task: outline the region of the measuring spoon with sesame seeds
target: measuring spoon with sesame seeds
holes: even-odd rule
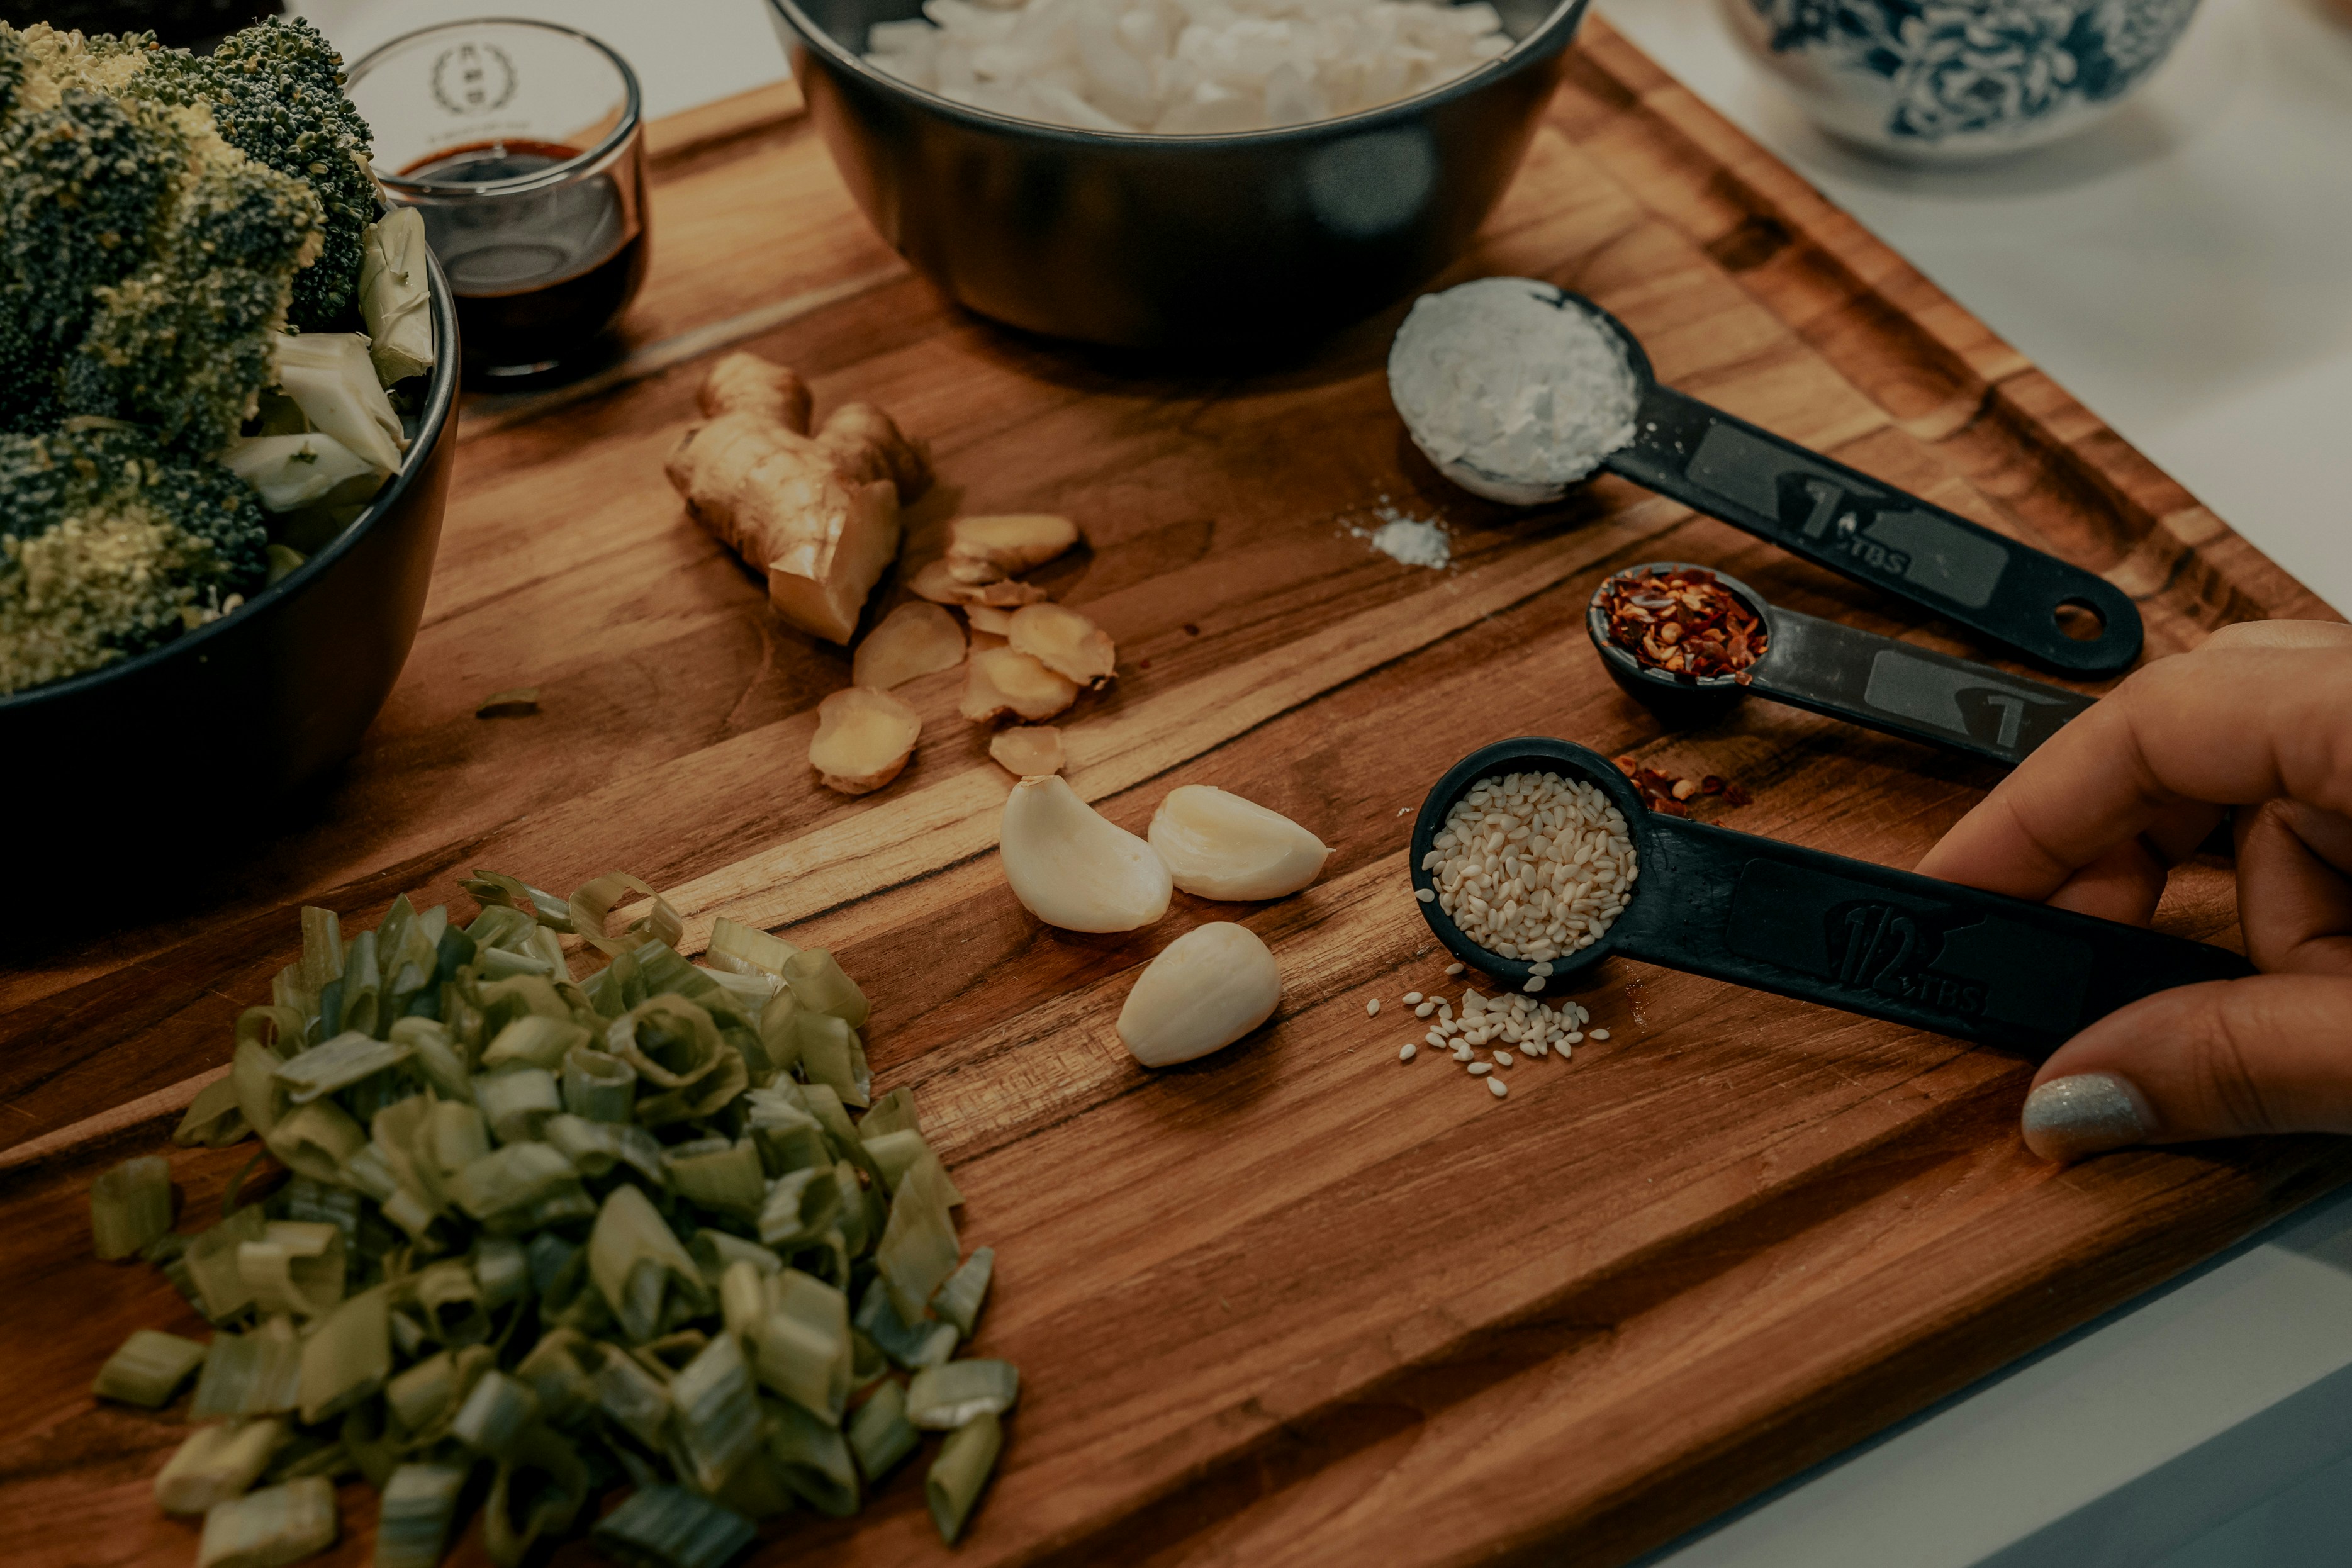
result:
[[[1633,376],[1639,400],[1631,416],[1631,438],[1600,458],[1601,468],[1761,537],[1824,567],[1910,601],[2059,672],[2088,676],[2120,672],[2134,664],[2144,644],[2142,621],[2131,598],[2099,575],[1979,525],[1896,487],[1659,383],[1641,342],[1630,328],[1589,299],[1535,279],[1508,279],[1557,309],[1573,312],[1615,339]],[[1415,439],[1448,478],[1487,498],[1526,506],[1559,498],[1568,484],[1488,471],[1432,442],[1407,419]],[[1391,350],[1391,387],[1397,385],[1399,351]],[[1412,330],[1411,318],[1397,338],[1401,348]],[[1463,289],[1503,281],[1481,279]],[[1549,398],[1553,388],[1528,388]]]
[[[1742,695],[1754,695],[1883,731],[2013,766],[2096,700],[2091,697],[1778,606],[1737,577],[1686,563],[1660,561],[1622,570],[1597,586],[1588,607],[1587,630],[1613,680],[1670,724],[1691,728],[1720,719]],[[1664,667],[1655,655],[1672,648],[1622,646],[1608,604],[1620,585],[1632,584],[1646,574],[1656,586],[1643,585],[1654,597],[1671,590],[1655,580],[1686,573],[1726,590],[1759,623],[1761,652],[1738,672],[1700,675]]]
[[[1549,963],[1542,988],[1585,975],[1608,956],[1622,956],[1978,1042],[2045,1054],[2095,1019],[2159,989],[2253,973],[2244,958],[2219,947],[1971,889],[1890,868],[1646,810],[1635,787],[1599,752],[1549,737],[1522,737],[1480,748],[1452,767],[1428,794],[1416,817],[1409,861],[1421,912],[1440,942],[1459,959],[1522,990],[1538,975],[1534,964],[1479,947],[1443,909],[1429,861],[1450,811],[1484,780],[1548,773],[1596,787],[1622,816],[1636,855],[1632,893],[1600,937]]]

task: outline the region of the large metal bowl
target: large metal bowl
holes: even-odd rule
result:
[[[1312,341],[1378,311],[1431,278],[1460,254],[1512,176],[1555,86],[1587,0],[1496,0],[1514,47],[1465,77],[1412,99],[1330,121],[1238,134],[1166,136],[1065,130],[970,109],[904,83],[861,58],[871,24],[918,16],[919,0],[770,0],[814,118],[852,193],[885,239],[954,300],[981,313],[1033,331],[1116,346],[1233,358]]]
[[[430,283],[437,354],[405,464],[355,521],[296,570],[231,614],[142,655],[0,699],[0,812],[22,847],[16,859],[69,858],[158,839],[196,851],[225,829],[248,821],[352,755],[394,685],[417,630],[438,542],[453,457],[459,350],[452,297],[436,264]]]

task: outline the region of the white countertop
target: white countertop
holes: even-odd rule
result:
[[[1709,0],[1602,0],[1610,20],[1694,89],[1853,214],[2327,602],[2352,612],[2352,26],[2330,21],[2313,0],[2209,0],[2164,71],[2115,117],[2072,142],[1981,168],[1909,171],[1847,151],[1812,132],[1735,47]],[[2352,1538],[2352,1195],[2325,1202],[2234,1253],[1658,1554],[1657,1568],[2263,1568],[2347,1561]],[[785,67],[762,0],[294,0],[351,57],[415,26],[486,11],[560,21],[599,36],[633,61],[656,117],[778,79]]]

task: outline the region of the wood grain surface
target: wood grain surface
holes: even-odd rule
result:
[[[667,888],[700,932],[720,912],[831,947],[874,997],[877,1082],[912,1085],[966,1194],[966,1241],[998,1248],[998,1290],[979,1343],[1024,1370],[1003,1469],[959,1558],[973,1563],[1622,1563],[2184,1268],[2352,1173],[2341,1143],[2298,1138],[2118,1155],[2062,1173],[2028,1158],[2013,1132],[2030,1062],[1621,961],[1580,994],[1612,1038],[1514,1069],[1503,1101],[1441,1058],[1399,1063],[1401,994],[1437,987],[1444,963],[1407,895],[1402,852],[1421,794],[1465,750],[1513,733],[1552,733],[1752,791],[1725,825],[1906,866],[1991,783],[1989,767],[1760,702],[1703,731],[1672,734],[1606,681],[1581,624],[1600,576],[1652,557],[1717,562],[1786,605],[1979,658],[1945,627],[1613,479],[1533,512],[1494,508],[1444,486],[1409,446],[1381,374],[1400,306],[1299,363],[1245,377],[1188,378],[1004,332],[949,308],[871,235],[786,89],[681,117],[657,135],[653,275],[609,366],[561,394],[469,402],[436,584],[412,659],[357,761],[221,868],[124,890],[101,926],[15,931],[0,985],[0,1559],[43,1565],[189,1562],[195,1531],[154,1514],[148,1486],[182,1419],[94,1405],[89,1379],[131,1327],[201,1331],[159,1274],[88,1258],[87,1184],[110,1160],[150,1150],[229,1052],[231,1021],[299,947],[294,907],[320,901],[363,928],[398,894],[464,903],[454,879],[483,864],[561,889],[621,867]],[[1664,380],[2105,574],[2143,606],[2152,654],[2180,650],[2227,619],[2326,614],[2315,600],[1886,248],[1594,21],[1522,174],[1451,280],[1492,272],[1539,275],[1592,295],[1639,331]],[[709,356],[739,344],[799,367],[820,401],[876,400],[931,445],[943,492],[919,510],[908,560],[936,552],[951,510],[1066,510],[1089,540],[1039,577],[1118,638],[1120,679],[1065,719],[1074,786],[1137,830],[1172,784],[1214,783],[1294,816],[1338,848],[1315,889],[1264,907],[1179,899],[1160,926],[1116,938],[1042,929],[1008,895],[992,848],[1006,780],[955,711],[955,674],[903,689],[926,720],[917,761],[884,793],[852,802],[816,788],[804,759],[817,700],[847,681],[848,656],[774,622],[755,580],[683,514],[660,469]],[[1109,1030],[1136,966],[1184,929],[1242,919],[1276,948],[1286,994],[1270,1027],[1206,1062],[1146,1075]],[[856,1521],[781,1521],[760,1561],[939,1562],[914,1473],[899,1474]],[[2167,930],[2235,941],[2227,868],[2192,863],[2160,911]],[[1447,571],[1401,566],[1366,545],[1383,509],[1446,521],[1457,556]],[[211,1212],[248,1149],[171,1152],[190,1225]],[[373,1501],[351,1488],[338,1563],[365,1562]],[[536,716],[477,720],[484,694],[541,686]]]

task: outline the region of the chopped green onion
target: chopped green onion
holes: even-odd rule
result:
[[[299,1402],[302,1349],[289,1319],[271,1316],[248,1333],[218,1333],[209,1344],[190,1411],[190,1419],[200,1421],[280,1414],[293,1410]]]
[[[190,1433],[166,1461],[153,1484],[157,1506],[169,1514],[197,1514],[243,1494],[265,1471],[273,1454],[287,1437],[287,1427],[282,1420],[266,1419],[234,1425],[204,1426]]]
[[[522,913],[537,924],[569,934],[574,928],[568,901],[506,874],[477,868],[469,879],[462,879],[460,885],[486,907],[504,906]]]
[[[788,1248],[802,1246],[825,1234],[840,1206],[840,1190],[829,1165],[786,1173],[771,1185],[756,1225],[761,1241],[772,1247]]]
[[[265,1134],[265,1142],[280,1162],[299,1173],[322,1182],[341,1183],[343,1164],[367,1142],[366,1133],[350,1115],[331,1100],[317,1100],[294,1110]]]
[[[852,1357],[846,1333],[835,1340],[803,1321],[773,1312],[760,1323],[756,1331],[757,1365],[761,1383],[820,1419],[837,1426],[847,1398]]]
[[[749,1132],[761,1150],[763,1170],[771,1176],[832,1163],[835,1159],[824,1130],[814,1116],[773,1091],[754,1090],[747,1096]]]
[[[251,1131],[238,1104],[236,1086],[232,1077],[225,1074],[198,1091],[172,1136],[173,1143],[182,1146],[225,1147],[240,1140]]]
[[[92,1387],[95,1396],[153,1409],[166,1405],[206,1358],[206,1346],[191,1340],[153,1330],[135,1330],[102,1366]]]
[[[379,1287],[346,1300],[313,1331],[302,1347],[299,1384],[299,1417],[306,1425],[325,1421],[379,1391],[392,1373],[387,1288]]]
[[[481,1058],[481,1068],[488,1072],[512,1066],[532,1067],[551,1072],[561,1067],[569,1052],[590,1046],[591,1032],[572,1021],[530,1014],[508,1023],[490,1042]]]
[[[383,1390],[387,1408],[401,1430],[413,1436],[434,1430],[453,1409],[460,1396],[456,1353],[445,1349],[416,1363],[387,1381]]]
[[[887,1224],[874,1259],[902,1320],[911,1322],[920,1320],[932,1295],[961,1263],[961,1251],[936,1162],[914,1165],[892,1197]]]
[[[860,1470],[869,1485],[878,1481],[919,1446],[919,1435],[907,1418],[904,1389],[895,1382],[886,1382],[859,1409],[849,1423],[845,1437]]]
[[[747,1260],[729,1263],[719,1281],[719,1298],[722,1321],[729,1333],[748,1338],[754,1336],[769,1310],[763,1274],[758,1266]]]
[[[303,906],[299,914],[304,947],[300,962],[300,984],[313,997],[329,983],[341,977],[344,948],[341,934],[339,915],[333,910],[313,906]]]
[[[614,872],[596,879],[574,891],[567,909],[572,929],[592,945],[615,957],[640,945],[648,937],[672,946],[683,936],[683,922],[650,884],[627,872]],[[608,934],[608,921],[612,908],[625,892],[643,893],[653,900],[651,913],[634,922],[618,937]]]
[[[909,1420],[919,1428],[952,1430],[982,1414],[1001,1415],[1016,1404],[1019,1389],[1018,1374],[1013,1364],[1005,1361],[975,1358],[951,1362],[917,1373],[909,1384],[907,1397]]]
[[[878,1185],[882,1177],[849,1118],[839,1093],[829,1084],[814,1081],[796,1086],[803,1106],[819,1123],[839,1157],[845,1156],[854,1162]]]
[[[661,1143],[648,1131],[632,1123],[585,1120],[567,1113],[548,1120],[542,1135],[585,1176],[601,1179],[619,1164],[626,1164],[657,1184],[665,1181],[665,1156]]]
[[[956,1326],[967,1339],[972,1335],[992,1278],[993,1248],[985,1247],[977,1248],[941,1286],[929,1303],[934,1315]]]
[[[846,975],[828,950],[819,948],[799,950],[785,963],[784,976],[803,1009],[838,1016],[852,1028],[863,1028],[870,1014],[869,1003],[858,986]]]
[[[865,1099],[858,1091],[852,1050],[856,1036],[850,1024],[836,1016],[803,1008],[796,1018],[797,1040],[796,1060],[811,1083],[830,1085],[846,1104],[862,1104]]]
[[[485,1305],[493,1309],[520,1298],[529,1289],[529,1265],[526,1248],[520,1242],[509,1237],[483,1237],[476,1246],[472,1265]]]
[[[374,1568],[436,1568],[450,1534],[469,1470],[462,1465],[406,1463],[394,1469],[385,1482],[381,1501],[374,1551]]]
[[[560,1152],[545,1143],[525,1142],[508,1145],[471,1162],[449,1180],[449,1192],[461,1207],[496,1234],[514,1234],[566,1220],[586,1217],[597,1210],[580,1184],[579,1173]]]
[[[594,1122],[626,1123],[631,1120],[636,1090],[636,1070],[629,1063],[608,1053],[583,1046],[572,1050],[563,1060],[562,1092],[566,1109],[573,1115]]]
[[[359,1030],[349,1030],[278,1066],[273,1075],[291,1103],[300,1105],[351,1087],[402,1063],[412,1054],[410,1047],[402,1042],[376,1039]]]
[[[541,1405],[530,1384],[506,1373],[491,1370],[476,1382],[451,1421],[450,1434],[487,1456],[499,1460],[509,1459],[540,1418]]]
[[[407,1280],[408,1299],[424,1313],[426,1333],[435,1341],[452,1347],[482,1342],[490,1338],[491,1323],[480,1284],[473,1269],[463,1260],[445,1259],[425,1267]]]
[[[597,1401],[593,1373],[606,1353],[576,1330],[560,1326],[546,1332],[515,1369],[515,1375],[532,1387],[546,1420],[559,1427],[571,1426]]]
[[[877,1277],[867,1285],[856,1319],[856,1325],[891,1362],[911,1372],[943,1363],[951,1355],[960,1337],[955,1324],[922,1319],[910,1325],[899,1317],[887,1283]]]
[[[514,1067],[473,1079],[473,1099],[500,1144],[512,1144],[539,1139],[547,1121],[563,1110],[554,1076],[541,1068]]]
[[[928,1161],[938,1166],[938,1174],[950,1206],[961,1205],[962,1196],[921,1134],[910,1128],[877,1136],[868,1135],[863,1139],[866,1149],[881,1173],[882,1185],[894,1192],[915,1164]]]
[[[782,1258],[769,1247],[707,1226],[697,1233],[688,1247],[707,1281],[717,1281],[735,1262],[750,1262],[763,1276],[774,1273],[785,1267]]]
[[[675,1415],[675,1447],[691,1468],[690,1481],[705,1492],[715,1491],[759,1443],[761,1421],[751,1377],[738,1336],[724,1333],[712,1341],[671,1381],[669,1392]]]
[[[288,1313],[301,1316],[322,1316],[343,1300],[347,1275],[344,1233],[335,1224],[290,1220],[268,1222],[262,1237],[239,1245],[237,1264],[258,1310],[264,1313]]]
[[[800,1501],[782,1464],[776,1459],[771,1445],[776,1419],[767,1402],[763,1401],[759,1444],[712,1496],[712,1500],[751,1520],[763,1520],[793,1510]]]
[[[957,1428],[943,1444],[926,1478],[926,1500],[943,1542],[952,1546],[959,1540],[1001,1452],[1003,1438],[1001,1423],[994,1413],[982,1413]]]
[[[841,1431],[794,1402],[771,1405],[772,1419],[766,1435],[770,1452],[782,1471],[787,1485],[809,1505],[830,1517],[845,1518],[855,1513],[859,1504],[859,1489],[855,1462]]]
[[[282,1060],[270,1047],[257,1039],[240,1040],[235,1049],[229,1079],[243,1118],[265,1141],[284,1113],[287,1102],[283,1087],[276,1081],[275,1073]]]
[[[253,1292],[246,1283],[237,1259],[241,1244],[265,1236],[268,1219],[259,1206],[249,1206],[234,1211],[219,1224],[194,1236],[182,1258],[196,1291],[200,1309],[215,1325],[231,1320],[253,1301]]]
[[[609,1194],[598,1214],[589,1244],[589,1269],[600,1291],[630,1340],[641,1343],[657,1333],[671,1291],[698,1304],[707,1304],[709,1293],[691,1258],[640,1189],[623,1184]]]
[[[408,1016],[393,1024],[389,1038],[410,1047],[414,1064],[422,1071],[436,1093],[446,1100],[471,1102],[473,1096],[471,1074],[447,1027],[436,1019]]]
[[[670,1186],[680,1196],[714,1212],[754,1221],[761,1212],[766,1194],[760,1150],[748,1139],[727,1145],[719,1151],[684,1157],[672,1156],[666,1162]]]
[[[569,1441],[542,1426],[524,1435],[512,1458],[499,1465],[484,1516],[485,1550],[499,1568],[517,1568],[541,1537],[569,1531],[585,1502],[590,1485],[589,1471]]]
[[[100,1173],[91,1184],[91,1211],[95,1253],[102,1260],[115,1260],[138,1253],[172,1229],[173,1194],[169,1161],[161,1156],[144,1156],[127,1160]]]
[[[604,1346],[604,1358],[595,1373],[596,1405],[605,1416],[652,1447],[661,1447],[672,1408],[668,1387],[625,1352]]]
[[[781,939],[722,916],[715,921],[706,949],[706,957],[719,966],[741,970],[748,969],[782,979],[789,962],[800,950]]]
[[[902,1085],[875,1100],[856,1128],[862,1139],[869,1142],[889,1133],[920,1131],[912,1091]]]
[[[332,1484],[323,1478],[308,1476],[215,1505],[207,1513],[198,1550],[197,1568],[280,1568],[328,1548],[336,1539],[339,1522]]]
[[[723,1568],[756,1538],[756,1531],[751,1520],[680,1487],[656,1486],[639,1489],[593,1529],[592,1542],[603,1555],[632,1568]]]

